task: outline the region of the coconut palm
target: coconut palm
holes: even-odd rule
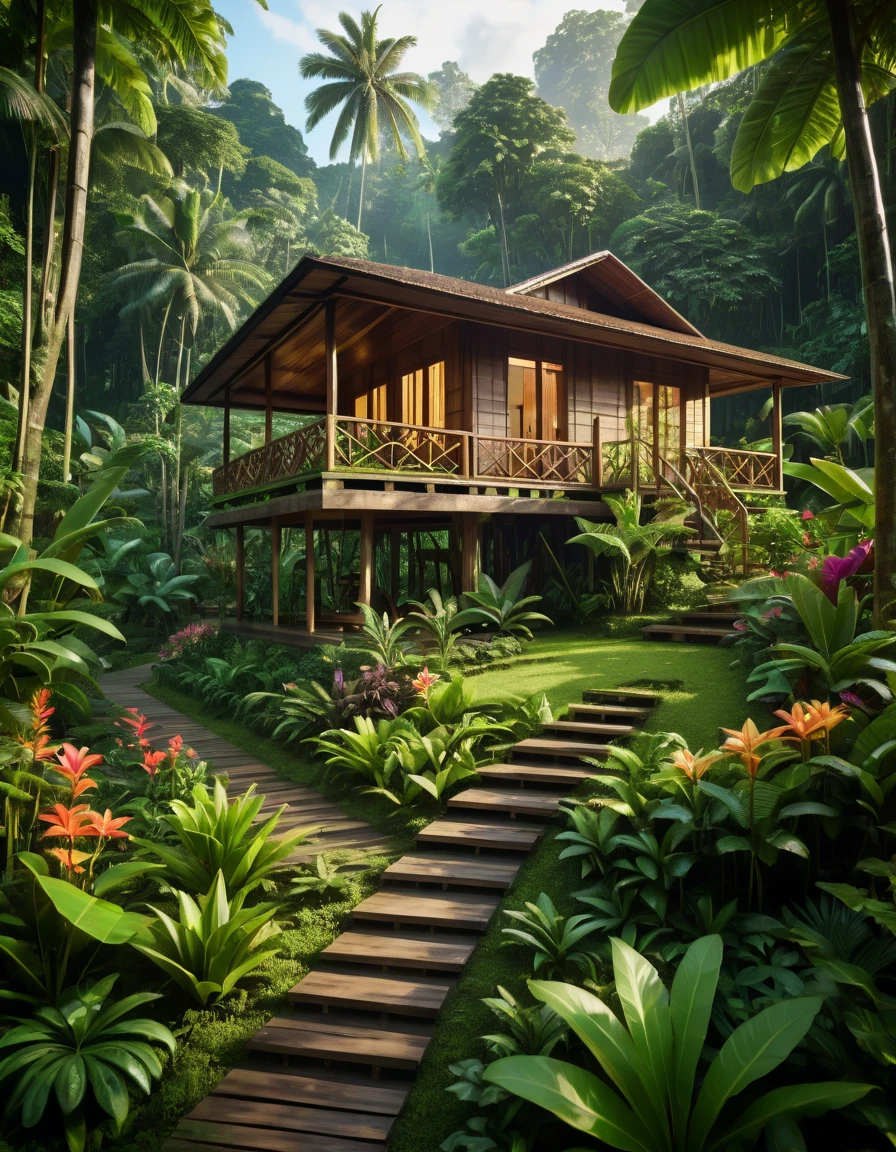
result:
[[[896,375],[896,288],[882,191],[866,105],[890,93],[896,73],[896,0],[828,0],[823,4],[797,4],[784,0],[646,0],[622,37],[614,63],[608,102],[617,113],[632,113],[680,92],[727,79],[749,67],[769,60],[739,126],[731,157],[731,180],[740,192],[806,165],[827,145],[834,160],[847,159],[862,271],[877,429],[876,523],[885,526],[876,539],[875,615],[880,624],[892,615],[896,569],[896,395],[891,384]]]
[[[432,157],[424,152],[419,158],[421,169],[413,183],[413,191],[422,193],[426,199],[425,213],[430,267],[430,271],[434,273],[434,262],[430,215],[429,198],[435,195],[441,168],[441,157],[437,155]]]
[[[409,100],[426,109],[434,102],[434,87],[418,73],[397,71],[409,49],[418,43],[415,36],[377,39],[378,6],[373,12],[362,12],[360,25],[345,11],[337,17],[345,34],[318,29],[317,37],[330,53],[314,52],[302,57],[299,65],[302,78],[319,78],[329,81],[309,93],[305,101],[308,132],[335,109],[341,108],[330,144],[330,159],[334,160],[351,132],[350,161],[354,163],[360,158],[362,171],[357,228],[361,229],[366,165],[379,157],[380,117],[384,118],[399,157],[406,160],[405,136],[410,139],[419,158],[424,154],[418,121]]]

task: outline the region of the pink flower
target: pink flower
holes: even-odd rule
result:
[[[839,587],[843,580],[847,579],[857,574],[868,560],[873,548],[873,540],[864,540],[851,550],[846,557],[839,557],[831,555],[825,557],[822,567],[822,589],[833,603],[837,602]]]
[[[440,680],[440,675],[429,673],[428,667],[425,667],[412,682],[413,686],[420,695],[427,699],[430,690],[436,682]]]
[[[762,614],[764,619],[780,618],[782,611],[782,606],[774,606]]]
[[[809,510],[804,510],[801,515],[801,519],[804,521],[811,520],[815,518],[815,514]]]
[[[739,619],[734,622],[733,626],[735,630],[742,632],[748,631],[749,626],[745,620]]]

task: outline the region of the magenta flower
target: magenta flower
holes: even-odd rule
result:
[[[762,614],[764,619],[780,618],[782,611],[782,606],[774,606]]]
[[[822,567],[822,589],[833,603],[837,602],[839,587],[842,581],[857,574],[868,559],[873,547],[873,540],[866,540],[861,542],[849,552],[846,557],[829,556],[825,557]]]

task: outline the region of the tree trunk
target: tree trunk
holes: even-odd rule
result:
[[[359,204],[357,222],[357,228],[360,233],[361,227],[363,207],[363,201],[365,185],[367,158],[366,146],[362,155],[361,181],[360,188]]]
[[[888,625],[896,590],[896,407],[896,293],[884,206],[870,128],[862,88],[860,67],[854,40],[850,0],[827,0],[839,101],[844,128],[851,190],[861,262],[870,354],[870,368],[875,412],[876,444],[875,518],[876,522],[874,588],[875,619],[878,626]]]
[[[75,359],[76,349],[74,315],[73,311],[69,314],[67,330],[67,381],[63,457],[63,481],[67,482],[70,478],[72,439],[76,377],[76,363]]]
[[[432,240],[430,216],[428,209],[426,215],[428,241],[430,265],[430,269],[431,273],[434,273],[434,261]]]
[[[695,157],[691,140],[686,109],[683,94],[678,92],[678,105],[683,127],[688,152],[695,199],[695,209],[700,210],[701,206]]]
[[[97,22],[96,0],[73,0],[73,54],[71,132],[66,174],[65,220],[60,255],[60,284],[51,320],[41,343],[34,351],[33,366],[38,372],[29,405],[21,470],[23,474],[23,498],[17,533],[26,544],[31,542],[42,448],[42,436],[58,363],[67,333],[69,315],[74,309],[82,263],[88,192],[91,148],[94,127],[95,65]]]

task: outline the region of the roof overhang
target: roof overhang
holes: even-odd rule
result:
[[[776,379],[786,386],[845,380],[849,377],[789,360],[688,334],[439,275],[362,261],[306,256],[199,373],[183,394],[184,403],[224,405],[228,386],[234,406],[264,407],[264,361],[270,356],[286,356],[286,349],[301,346],[301,353],[290,353],[294,387],[278,387],[274,405],[277,411],[321,411],[324,355],[324,302],[336,298],[336,344],[338,357],[374,335],[376,326],[397,310],[444,322],[461,320],[551,336],[703,366],[709,369],[712,395],[769,386]]]

